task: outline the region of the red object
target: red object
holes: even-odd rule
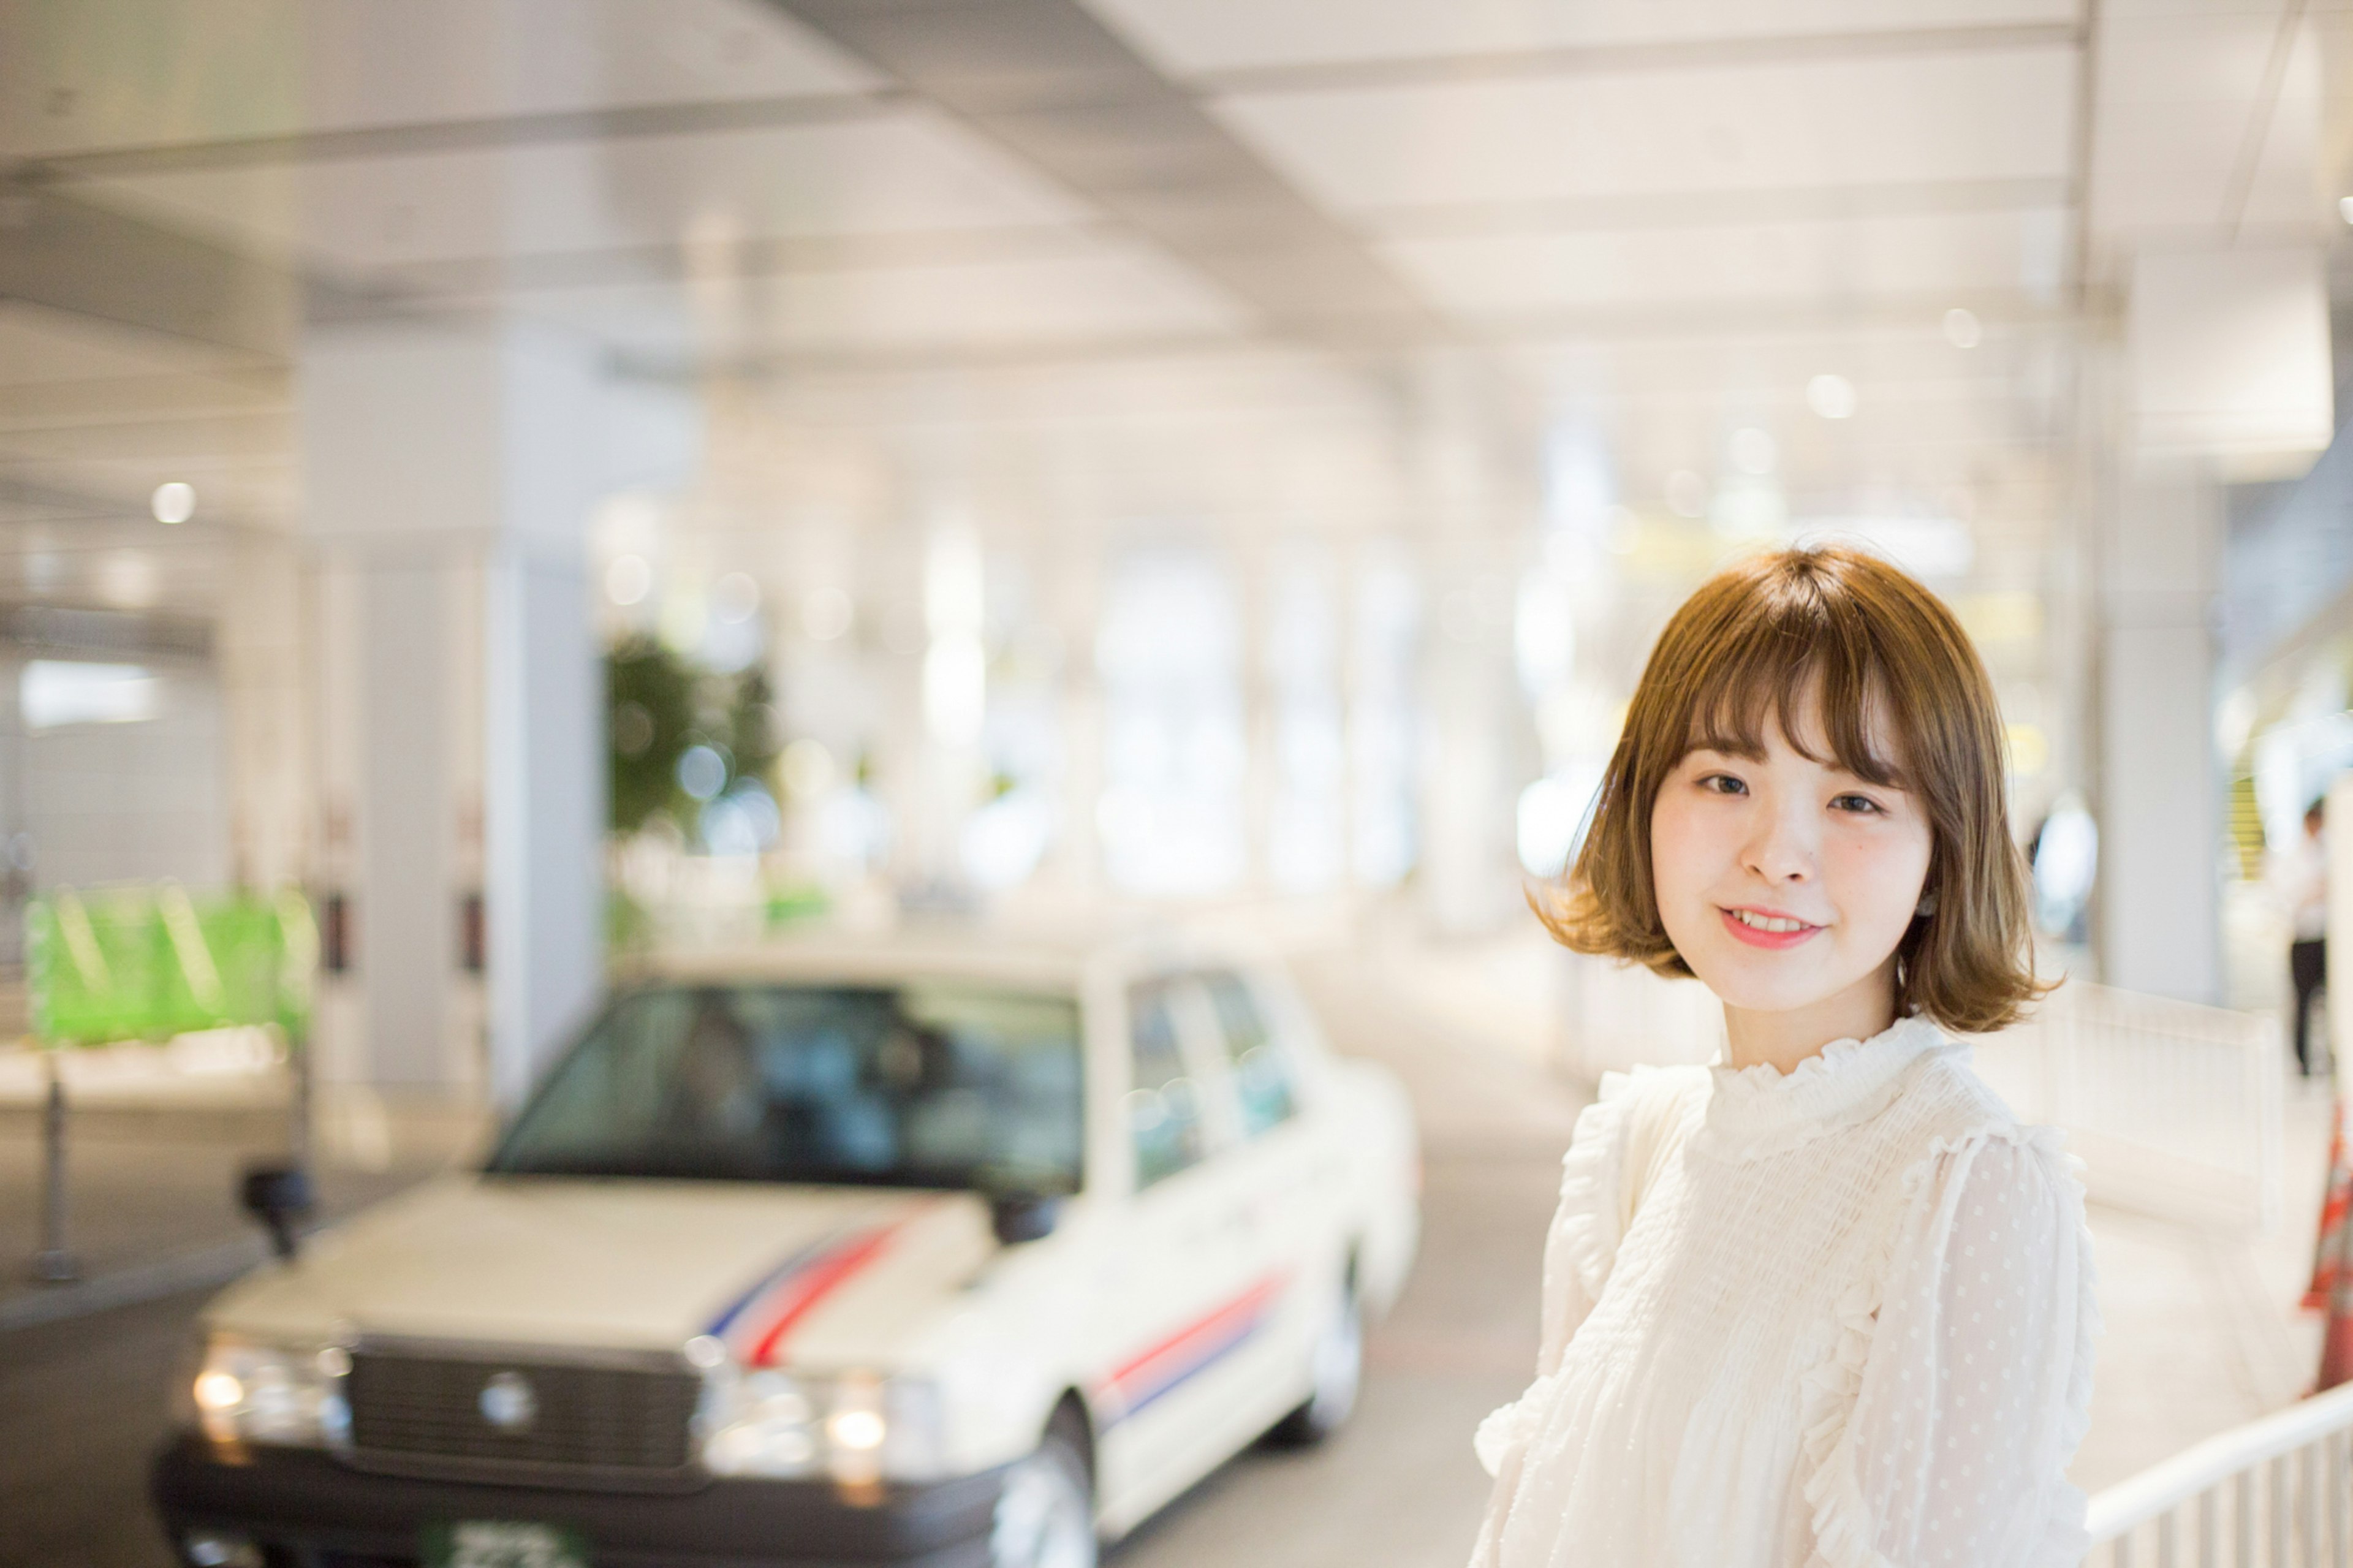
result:
[[[782,1341],[812,1311],[840,1287],[866,1268],[915,1215],[854,1237],[828,1256],[820,1259],[794,1280],[792,1289],[745,1358],[748,1365],[759,1366],[772,1365],[778,1360]]]
[[[2329,1310],[2324,1335],[2320,1367],[2312,1393],[2318,1394],[2353,1380],[2353,1270],[2338,1269],[2330,1297]]]
[[[2314,1266],[2310,1284],[2301,1304],[2305,1310],[2318,1310],[2331,1306],[2334,1288],[2345,1267],[2345,1221],[2353,1194],[2353,1170],[2348,1170],[2346,1159],[2343,1102],[2339,1100],[2335,1109],[2327,1190],[2316,1235]]]
[[[2333,1231],[2325,1230],[2321,1247],[2329,1274],[2327,1291],[2327,1317],[2324,1331],[2321,1362],[2312,1393],[2323,1392],[2353,1380],[2353,1207],[2338,1197],[2337,1187],[2342,1172],[2342,1104],[2340,1100],[2336,1155],[2332,1162],[2330,1205],[2338,1211],[2338,1222]]]

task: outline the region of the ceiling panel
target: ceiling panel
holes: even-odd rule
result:
[[[2021,292],[2054,303],[2061,279],[2066,214],[2055,208],[2025,213],[1942,215],[1856,220],[1392,241],[1380,248],[1443,308],[1466,317],[1693,303],[1706,305],[1856,300],[1876,296],[1963,298]]]
[[[156,486],[167,480],[189,481],[197,492],[196,520],[205,523],[279,524],[290,518],[300,479],[291,447],[237,453],[216,449],[107,452],[48,456],[17,452],[13,436],[0,447],[0,484],[26,485],[43,494],[89,505],[91,512],[130,520],[161,542],[185,535],[148,517],[149,498]]]
[[[252,367],[257,360],[190,340],[138,331],[90,317],[55,310],[17,300],[0,299],[0,385],[210,373],[223,374]]]
[[[2075,85],[2074,50],[2049,47],[1941,57],[1808,62],[1246,96],[1220,100],[1218,111],[1315,198],[1342,212],[1409,204],[1546,200],[1655,192],[1701,192],[1890,183],[2058,177],[2067,173]]]
[[[849,90],[871,85],[874,76],[760,0],[156,0],[135,6],[24,4],[0,8],[0,154],[32,156],[352,128],[687,101],[706,101]]]
[[[2261,83],[2278,26],[2277,5],[2193,16],[2106,19],[2095,61],[2098,77],[2096,102],[2104,111],[2115,105],[2204,100],[2250,101]]]
[[[729,279],[685,288],[642,286],[537,291],[511,297],[515,309],[590,331],[625,352],[661,358],[683,354],[721,360],[806,352],[841,353],[972,349],[1088,339],[1127,339],[1227,334],[1243,325],[1240,310],[1183,270],[1142,248],[1107,244],[1090,256]]]
[[[2105,25],[2099,58],[2091,216],[2104,253],[2116,259],[2137,237],[2175,241],[2201,230],[2219,237],[2232,226],[2325,225],[2327,205],[2318,188],[2325,94],[2322,52],[2313,26],[2303,26],[2280,71],[2274,96],[2263,97],[2281,26],[2277,7],[2256,10],[2205,6],[2191,12],[2128,16]],[[2244,165],[2250,134],[2262,136],[2259,159],[2252,169]]]
[[[379,266],[502,255],[592,250],[628,245],[687,244],[723,251],[731,240],[771,237],[862,234],[1073,221],[1087,215],[1056,189],[937,117],[912,110],[871,121],[251,168],[113,176],[77,183],[75,192],[265,255],[303,257],[356,272]]]
[[[1778,447],[1776,472],[1793,484],[1938,486],[1967,481],[2011,449],[2052,442],[2065,388],[2063,343],[2050,329],[1988,322],[1980,344],[1963,350],[1946,340],[1932,311],[1914,327],[1857,327],[1839,331],[1703,331],[1630,342],[1544,342],[1511,352],[1508,358],[1560,408],[1596,420],[1609,435],[1622,496],[1638,505],[1658,506],[1666,474],[1685,468],[1712,478],[1731,469],[1731,435],[1745,426],[1762,427]],[[1823,420],[1806,405],[1807,383],[1823,372],[1849,378],[1859,393],[1853,418]]]
[[[1263,66],[1412,57],[1441,57],[1662,42],[2075,22],[2078,0],[1086,0],[1090,6],[1166,68],[1183,75]]]

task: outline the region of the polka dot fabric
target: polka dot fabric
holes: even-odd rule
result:
[[[2081,1190],[2053,1130],[2021,1128],[1968,1068],[1967,1050],[1916,1019],[1865,1042],[1841,1041],[1786,1076],[1768,1068],[1657,1068],[1609,1079],[1577,1126],[1546,1251],[1543,1340],[1535,1384],[1481,1426],[1475,1447],[1497,1482],[1472,1557],[1473,1568],[2053,1568],[2080,1560],[2084,1499],[2063,1476],[2087,1420],[2096,1310]],[[1629,1173],[1629,1147],[1663,1149],[1644,1179]]]
[[[2062,1473],[2083,1433],[2072,1402],[2089,1392],[2087,1354],[2078,1331],[2088,1318],[2090,1271],[2076,1188],[2048,1131],[2022,1136],[1990,1131],[1936,1152],[1915,1199],[1917,1214],[1894,1267],[1852,1426],[1861,1490],[1877,1504],[1873,1521],[1879,1559],[1894,1563],[2075,1565],[2089,1544],[2075,1528],[2083,1504]]]

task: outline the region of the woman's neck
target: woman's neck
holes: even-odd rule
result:
[[[1786,1075],[1831,1044],[1843,1039],[1869,1039],[1894,1023],[1894,962],[1892,956],[1884,965],[1844,990],[1797,1008],[1782,1010],[1748,1009],[1725,1005],[1728,1063],[1736,1068],[1764,1065]]]

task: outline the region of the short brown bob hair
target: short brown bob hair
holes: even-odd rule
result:
[[[2003,778],[2004,731],[1990,679],[1957,620],[1937,597],[1894,565],[1857,549],[1822,545],[1767,552],[1732,566],[1703,584],[1668,622],[1643,670],[1577,855],[1563,883],[1535,903],[1540,919],[1570,949],[1641,963],[1665,975],[1691,975],[1659,920],[1650,846],[1653,805],[1667,776],[1689,752],[1704,746],[1736,754],[1759,754],[1768,711],[1790,743],[1805,749],[1826,740],[1836,764],[1867,782],[1906,789],[1924,804],[1933,834],[1925,906],[1897,945],[1896,1015],[1924,1015],[1953,1032],[1976,1035],[2004,1027],[2047,988],[2033,976],[2026,866],[2009,831]],[[1799,728],[1809,702],[1818,698],[1822,736]]]

